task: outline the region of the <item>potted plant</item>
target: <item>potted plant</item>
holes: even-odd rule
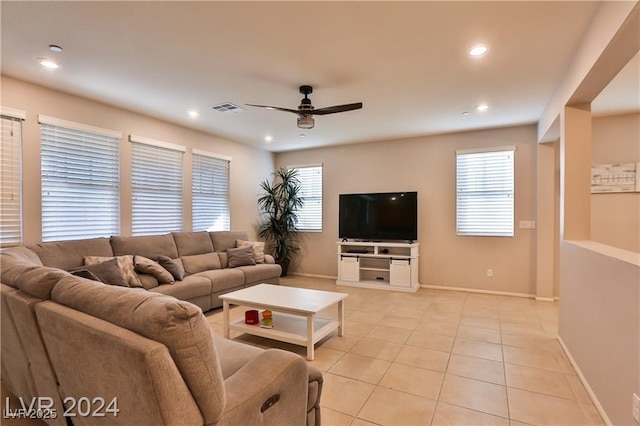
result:
[[[282,268],[282,276],[286,276],[290,262],[294,255],[299,249],[295,237],[298,231],[297,225],[298,219],[297,212],[302,206],[304,201],[301,197],[301,184],[297,177],[297,170],[280,168],[272,174],[273,181],[264,180],[260,185],[264,194],[257,200],[263,216],[263,221],[258,230],[259,237],[265,239],[271,248],[275,260]]]

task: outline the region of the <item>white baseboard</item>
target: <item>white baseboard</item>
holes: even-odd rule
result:
[[[595,393],[590,386],[565,344],[560,336],[558,336],[557,339],[562,349],[569,360],[571,364],[575,370],[578,377],[580,381],[583,385],[588,395],[592,401],[596,409],[600,415],[607,426],[612,426],[612,423],[598,399]]]
[[[535,296],[535,300],[538,301],[548,302],[552,302],[556,301],[556,298],[552,297],[541,297]]]
[[[296,272],[291,272],[287,275],[291,275],[305,277],[313,278],[330,279],[337,280],[337,276],[330,276],[326,275],[312,274]]]
[[[498,295],[519,297],[526,298],[535,298],[535,295],[531,294],[519,293],[506,292],[489,290],[481,289],[463,288],[459,287],[452,287],[432,285],[425,285],[421,285],[422,288],[443,290],[454,291],[458,291],[474,293],[487,294]]]

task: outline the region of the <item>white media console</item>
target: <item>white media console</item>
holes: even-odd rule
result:
[[[416,292],[419,287],[418,278],[419,250],[419,243],[366,242],[337,242],[339,267],[337,285],[371,288],[407,292]]]

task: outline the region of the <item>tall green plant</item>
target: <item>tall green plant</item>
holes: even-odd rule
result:
[[[280,168],[272,174],[272,181],[264,180],[260,185],[264,194],[257,200],[262,213],[263,221],[258,230],[258,235],[267,241],[272,250],[276,262],[283,267],[283,276],[286,276],[288,266],[295,253],[299,250],[295,237],[298,231],[297,224],[298,220],[297,212],[303,205],[304,201],[301,196],[301,184],[297,177],[297,170]]]

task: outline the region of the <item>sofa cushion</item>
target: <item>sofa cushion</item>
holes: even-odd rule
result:
[[[123,255],[119,256],[114,256],[118,267],[122,273],[129,287],[143,287],[135,271],[135,268],[133,260],[133,255]],[[94,265],[114,259],[114,257],[88,256],[84,256],[84,265]],[[99,274],[95,274],[100,278],[101,278]],[[114,282],[109,284],[115,284]]]
[[[251,246],[253,250],[253,256],[255,260],[256,264],[260,264],[265,263],[265,255],[264,251],[265,249],[265,242],[252,242],[244,240],[237,240],[237,247],[242,247]]]
[[[101,282],[107,284],[125,287],[131,287],[131,286],[121,268],[118,258],[110,258],[109,260],[93,263],[88,263],[87,265],[71,271],[72,274],[78,276],[88,279]]]
[[[245,282],[245,277],[241,270],[235,269],[220,269],[218,270],[212,270],[204,271],[194,275],[196,277],[204,277],[211,281],[212,287],[212,292],[215,292],[242,286]]]
[[[176,245],[172,234],[166,234],[164,235],[138,236],[134,237],[127,237],[115,236],[111,237],[111,244],[113,248],[113,254],[117,256],[120,255],[140,255],[151,259],[155,259],[160,255],[164,255],[174,259],[178,257]]]
[[[227,252],[229,268],[233,268],[241,266],[251,265],[255,265],[256,262],[253,256],[253,249],[251,245],[243,247],[228,249]]]
[[[179,281],[183,279],[185,275],[185,271],[181,259],[172,259],[167,256],[161,255],[157,258],[159,264],[169,272],[170,272],[176,281]]]
[[[243,266],[236,268],[243,272],[245,276],[245,284],[249,284],[263,282],[270,279],[280,276],[282,270],[280,265],[274,264],[259,264],[261,265],[247,266]]]
[[[152,260],[140,255],[136,255],[134,258],[134,264],[136,272],[144,274],[150,274],[156,278],[159,284],[169,284],[175,282],[174,278],[170,272],[168,271],[158,263]]]
[[[248,362],[263,352],[263,349],[250,345],[237,342],[217,336],[213,336],[220,361],[222,373],[225,380],[234,374]]]
[[[228,256],[226,251],[224,252],[217,252],[220,259],[221,267],[224,269],[229,267],[228,260]]]
[[[173,296],[181,300],[188,300],[211,294],[211,281],[204,277],[200,277],[192,274],[181,281],[177,281],[173,284],[169,285],[168,284],[160,285],[157,287],[150,290],[152,292]]]
[[[59,280],[65,277],[70,276],[69,272],[57,268],[37,266],[28,266],[22,270],[16,280],[17,287],[27,293],[40,299],[50,299],[52,290]]]
[[[223,379],[210,325],[198,307],[190,303],[150,291],[138,291],[119,287],[103,285],[71,276],[61,280],[52,292],[52,299],[56,302],[112,323],[159,342],[166,346],[201,412],[204,418],[204,424],[216,424],[221,421],[226,402]],[[167,285],[158,287],[178,288],[180,283],[171,286]]]
[[[219,258],[217,253],[213,252],[208,253],[186,256],[182,256],[181,258],[186,274],[189,275],[207,270],[220,269],[221,267]]]
[[[41,260],[43,265],[62,269],[67,271],[83,265],[83,260],[84,256],[94,256],[113,257],[114,253],[108,238],[96,238],[92,239],[39,243],[28,247],[35,252]]]
[[[0,281],[15,288],[18,288],[17,280],[21,275],[25,268],[42,266],[40,259],[33,251],[25,247],[13,247],[0,251],[0,269],[1,277]]]
[[[142,273],[143,274],[138,274],[138,276],[142,284],[144,289],[149,290],[158,287],[159,285],[157,278],[150,274],[146,274]]]
[[[243,240],[249,240],[248,235],[245,231],[218,231],[209,233],[214,247],[214,250],[218,252],[223,252],[231,248],[236,248],[236,242],[238,239]]]
[[[210,237],[208,231],[203,231],[199,232],[176,232],[172,233],[175,241],[179,257],[213,252],[213,245]]]

